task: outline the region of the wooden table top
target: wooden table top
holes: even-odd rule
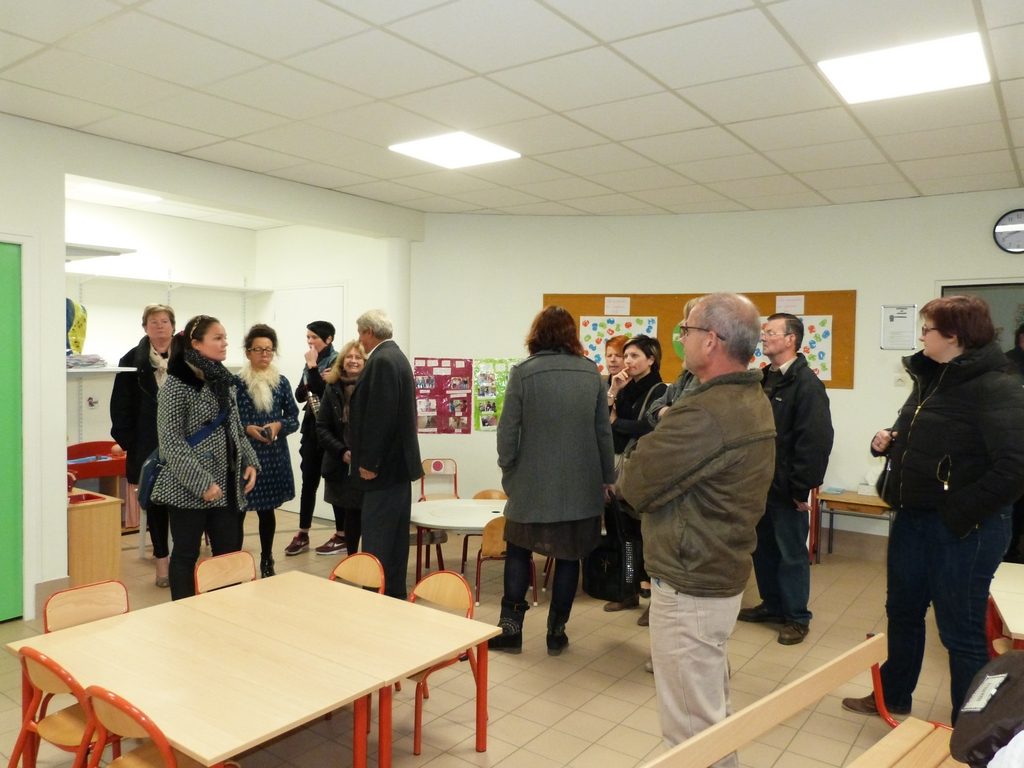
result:
[[[882,515],[889,511],[889,505],[877,495],[866,495],[860,494],[855,491],[845,491],[838,493],[832,493],[821,490],[818,494],[819,502],[824,502],[828,505],[838,510],[851,510],[865,513]]]
[[[208,766],[251,748],[498,633],[497,628],[298,572],[288,573],[7,644],[12,653],[27,644],[53,657],[84,685],[101,684],[130,700],[158,723],[174,747]]]
[[[411,522],[416,525],[425,528],[480,533],[489,520],[502,516],[506,501],[502,499],[444,499],[412,503]]]
[[[991,584],[990,593],[1006,630],[1014,640],[1024,640],[1024,564],[1009,563],[1003,562],[998,568]]]

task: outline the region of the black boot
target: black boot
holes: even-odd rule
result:
[[[559,655],[566,646],[570,643],[565,631],[567,616],[562,616],[549,613],[547,627],[548,630],[546,639],[548,655],[553,656]]]
[[[488,649],[515,654],[521,653],[522,647],[522,628],[526,610],[530,607],[527,602],[515,603],[508,602],[503,598],[500,618],[498,624],[502,630],[502,634],[492,638],[488,642]]]
[[[268,554],[262,554],[260,562],[260,571],[262,579],[275,575],[274,564],[273,558]]]

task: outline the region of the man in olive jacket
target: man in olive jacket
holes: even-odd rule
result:
[[[668,746],[676,745],[726,717],[729,711],[727,641],[734,627],[751,566],[756,524],[762,515],[774,471],[775,431],[771,408],[762,391],[760,372],[746,369],[759,335],[759,312],[745,296],[721,293],[705,296],[680,328],[688,367],[701,383],[667,409],[653,432],[642,438],[624,464],[618,490],[641,515],[646,567],[653,580],[650,620],[652,656],[662,732]],[[715,766],[738,766],[735,753]]]

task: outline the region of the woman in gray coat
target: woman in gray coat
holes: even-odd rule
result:
[[[569,642],[564,630],[570,614],[579,576],[579,561],[595,548],[600,540],[602,512],[614,477],[614,457],[605,387],[594,364],[584,357],[573,316],[562,307],[548,306],[535,317],[526,342],[531,355],[511,370],[497,434],[498,463],[502,470],[502,485],[509,498],[505,508],[507,553],[500,622],[503,634],[489,641],[489,648],[516,653],[521,651],[523,618],[528,606],[529,565],[533,551],[556,559],[547,628],[548,655],[558,655]]]

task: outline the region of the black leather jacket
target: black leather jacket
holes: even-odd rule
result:
[[[1018,378],[1007,373],[1007,359],[995,342],[979,349],[969,350],[945,365],[937,363],[919,352],[902,360],[914,381],[913,391],[901,409],[893,427],[894,437],[887,453],[889,461],[879,480],[879,492],[894,509],[937,511],[949,530],[960,538],[967,535],[978,523],[1024,494],[1024,391]]]

